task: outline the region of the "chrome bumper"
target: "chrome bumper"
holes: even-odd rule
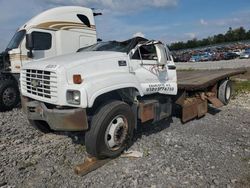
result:
[[[87,130],[88,128],[88,124],[86,110],[81,108],[71,109],[48,109],[45,105],[44,103],[37,101],[31,101],[26,97],[22,97],[22,107],[24,112],[26,113],[29,120],[39,120],[47,122],[50,127],[52,130],[63,131],[80,131]]]

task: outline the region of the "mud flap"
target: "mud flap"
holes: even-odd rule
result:
[[[215,108],[219,108],[225,105],[217,98],[215,97],[208,97],[209,102],[211,102]]]
[[[207,112],[208,111],[208,107],[207,100],[203,100],[195,98],[191,99],[189,99],[185,101],[183,106],[182,107],[182,122],[186,122],[196,117],[200,117],[204,116]]]

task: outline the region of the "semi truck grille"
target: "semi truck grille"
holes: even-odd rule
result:
[[[24,70],[22,78],[22,85],[24,89],[28,93],[44,98],[51,99],[56,99],[57,97],[57,77],[55,72],[45,71],[39,70],[35,70],[27,69],[25,70]]]

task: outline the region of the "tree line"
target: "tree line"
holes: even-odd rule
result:
[[[230,26],[229,29],[225,34],[221,34],[215,35],[211,37],[203,38],[205,39],[198,40],[195,38],[186,42],[179,42],[173,43],[169,46],[170,50],[177,50],[193,48],[201,47],[211,45],[219,44],[229,42],[233,42],[245,40],[250,40],[250,30],[246,31],[247,30],[242,27],[238,27],[240,28],[232,29]]]

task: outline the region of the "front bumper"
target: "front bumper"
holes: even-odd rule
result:
[[[47,122],[49,126],[52,130],[63,131],[80,131],[87,130],[88,128],[88,124],[86,110],[81,108],[69,109],[48,109],[44,103],[43,102],[35,101],[29,101],[29,98],[22,96],[22,107],[24,112],[26,113],[29,120],[38,120]]]

